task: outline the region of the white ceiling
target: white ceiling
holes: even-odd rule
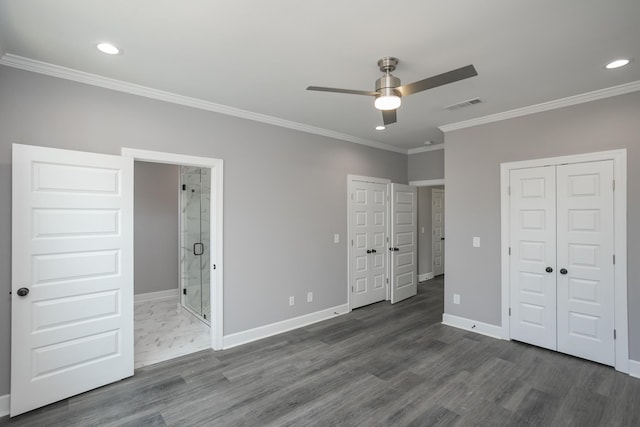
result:
[[[236,1],[207,0],[1,0],[0,5],[0,53],[32,59],[337,132],[406,149],[420,147],[428,140],[441,144],[444,138],[439,126],[640,80],[640,0],[396,0],[308,0]],[[381,132],[373,130],[382,120],[370,97],[306,91],[308,85],[371,90],[380,73],[375,62],[383,56],[396,56],[401,60],[394,74],[405,84],[473,63],[479,76],[406,97],[398,113],[398,122]],[[99,41],[111,41],[122,49],[124,54],[110,57],[95,50]],[[452,112],[444,110],[445,106],[479,96],[485,103]],[[629,66],[615,70],[604,70],[603,65],[619,56],[636,59]]]

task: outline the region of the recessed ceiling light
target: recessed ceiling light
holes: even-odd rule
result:
[[[375,129],[379,131],[385,130],[387,128],[383,125],[378,125],[380,126],[376,126]]]
[[[622,67],[628,64],[631,61],[628,59],[617,59],[607,64],[606,67],[608,69],[613,69]]]
[[[98,44],[97,47],[100,51],[106,54],[112,55],[116,55],[120,53],[120,50],[114,45],[110,43],[103,42]]]

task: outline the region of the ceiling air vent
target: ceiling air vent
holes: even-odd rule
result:
[[[473,98],[475,99],[471,99],[467,100],[454,104],[445,107],[443,108],[450,111],[454,111],[463,108],[475,105],[480,103],[483,102],[480,98]]]

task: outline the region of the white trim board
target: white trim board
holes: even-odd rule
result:
[[[443,177],[442,179],[421,180],[413,181],[409,181],[409,185],[412,186],[421,187],[434,186],[441,185],[445,185],[445,181]]]
[[[224,336],[223,343],[223,349],[227,349],[244,344],[265,338],[319,322],[341,315],[347,314],[349,310],[348,304],[341,305],[329,308],[312,313],[262,326],[244,331]]]
[[[444,150],[445,148],[443,143],[441,144],[433,145],[415,148],[409,149],[407,150],[407,154],[412,155],[410,154],[415,154],[439,150]]]
[[[407,149],[330,130],[282,119],[267,115],[231,107],[196,98],[185,96],[98,75],[27,58],[11,54],[5,54],[0,59],[0,65],[7,66],[50,76],[108,89],[171,103],[250,120],[308,133],[399,153],[407,154]]]
[[[9,415],[10,411],[9,412],[10,404],[10,396],[11,395],[7,394],[6,395],[0,396],[0,417],[4,416]]]
[[[498,326],[461,317],[444,313],[443,316],[442,324],[466,330],[498,339],[501,339],[502,328]]]
[[[223,221],[223,160],[211,158],[186,155],[181,154],[134,149],[123,147],[121,150],[122,156],[131,157],[136,161],[143,161],[172,164],[197,166],[211,169],[211,190],[210,211],[215,219],[212,223],[210,228],[211,256],[211,272],[210,293],[212,301],[211,308],[212,315],[211,322],[211,337],[212,347],[215,351],[223,348],[223,312],[224,308],[223,301]]]
[[[439,126],[440,130],[446,133],[452,131],[495,122],[560,108],[625,94],[640,91],[640,81],[636,81],[590,92],[529,106],[468,120],[450,124]]]
[[[418,281],[421,282],[427,280],[433,279],[434,277],[434,276],[433,272],[427,272],[429,273],[419,274],[418,277]]]
[[[617,335],[615,342],[615,369],[621,372],[629,373],[627,281],[627,149],[620,149],[607,151],[503,163],[500,165],[501,223],[501,322],[502,326],[501,337],[510,340],[509,308],[510,300],[509,250],[510,242],[509,191],[508,192],[510,171],[516,169],[529,168],[563,164],[605,160],[613,160],[615,185],[614,198],[614,252],[616,259],[614,266],[614,292],[615,316],[614,323]]]
[[[176,298],[177,299],[179,295],[179,291],[176,287],[175,289],[164,290],[134,295],[134,304],[136,304],[153,301],[157,301]]]
[[[640,361],[630,360],[629,361],[629,375],[636,378],[640,378]]]

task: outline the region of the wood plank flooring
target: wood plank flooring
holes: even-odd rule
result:
[[[59,402],[13,419],[0,418],[0,426],[443,426],[640,426],[640,380],[615,372],[612,368],[516,342],[501,341],[440,324],[443,307],[443,284],[440,278],[420,284],[418,296],[393,306],[386,302],[364,307],[343,316],[253,343],[219,352],[207,350],[136,370],[135,377]]]

